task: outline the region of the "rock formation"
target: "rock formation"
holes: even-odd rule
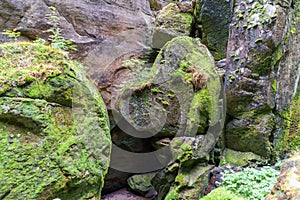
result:
[[[0,83],[1,87],[0,94],[0,129],[1,133],[0,142],[0,174],[0,199],[52,199],[57,198],[68,199],[99,198],[104,182],[104,178],[107,173],[111,148],[107,111],[101,97],[94,86],[89,82],[82,71],[82,66],[76,62],[70,60],[63,52],[44,45],[25,42],[21,43],[6,43],[0,45]]]

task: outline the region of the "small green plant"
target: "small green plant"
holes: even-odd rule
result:
[[[16,41],[17,41],[18,37],[22,36],[21,35],[21,32],[20,32],[15,29],[11,30],[7,30],[2,32],[2,34],[7,35],[11,38],[15,39],[13,40]]]
[[[60,19],[57,15],[56,12],[56,8],[52,6],[50,6],[51,13],[46,14],[46,18],[52,22],[53,26],[46,31],[46,32],[50,32],[51,34],[48,39],[50,41],[50,45],[55,48],[60,49],[66,51],[75,51],[76,49],[76,47],[71,40],[69,40],[65,39],[62,35],[62,29],[59,27],[60,23]],[[38,38],[36,42],[43,42]]]
[[[271,167],[269,166],[265,166],[260,169],[250,168],[251,167],[246,168],[239,172],[235,172],[231,169],[223,171],[222,176],[223,181],[220,185],[224,188],[242,196],[250,200],[263,200],[267,194],[268,194],[275,183],[279,172]]]

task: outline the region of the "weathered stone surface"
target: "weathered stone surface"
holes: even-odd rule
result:
[[[267,200],[277,200],[290,199],[294,199],[296,200],[300,198],[300,157],[299,150],[298,152],[294,152],[294,155],[290,158],[284,161],[281,167],[281,171],[273,188],[269,195],[264,199]]]
[[[226,134],[225,138],[227,146],[235,150],[247,152],[250,151],[261,156],[268,157],[271,155],[271,147],[270,138],[275,125],[274,116],[273,114],[265,115],[248,115],[242,115],[240,119],[235,119],[229,122],[226,126]]]
[[[56,49],[38,44],[23,42],[25,43],[5,43],[0,45],[0,88],[0,163],[0,195],[1,199],[51,199],[56,198],[69,199],[100,198],[101,190],[104,183],[104,178],[108,168],[111,145],[107,112],[101,97],[97,90],[88,80],[82,70],[82,64],[69,60],[66,54]]]
[[[98,80],[101,73],[107,66],[121,55],[134,51],[139,51],[151,45],[151,22],[152,16],[148,0],[123,0],[113,1],[109,0],[89,1],[84,0],[68,1],[51,0],[5,1],[0,1],[0,13],[4,13],[0,15],[0,30],[12,29],[16,28],[23,35],[33,39],[37,37],[47,38],[49,33],[44,32],[54,24],[45,17],[47,13],[51,13],[49,7],[52,6],[57,9],[57,14],[61,21],[60,27],[62,28],[62,33],[65,38],[74,41],[78,46],[78,50],[73,56],[84,61],[88,68],[88,74],[94,80]],[[3,41],[3,35],[0,40]]]
[[[280,6],[282,2],[277,4],[267,1],[263,4],[259,2],[253,1],[246,2],[242,1],[236,1],[234,8],[234,13],[233,20],[230,26],[230,33],[227,54],[226,87],[227,87],[227,112],[230,117],[226,130],[226,143],[227,147],[240,151],[251,151],[262,156],[271,156],[277,148],[273,149],[273,141],[275,144],[281,140],[283,127],[281,121],[283,120],[278,114],[281,108],[286,106],[295,94],[298,86],[297,78],[299,74],[295,73],[299,67],[299,51],[294,49],[299,48],[299,43],[295,43],[299,38],[296,31],[293,35],[290,27],[291,25],[299,27],[299,23],[290,21],[293,15],[297,16],[298,11],[296,11],[297,5],[293,7],[289,5],[282,7]],[[289,66],[283,63],[288,59]],[[289,54],[287,49],[291,50],[292,54]]]
[[[127,181],[128,184],[131,189],[136,192],[146,197],[153,197],[157,195],[157,193],[153,186],[152,187],[151,181],[156,174],[156,172],[152,172],[154,173],[140,174],[131,176]]]
[[[231,20],[232,10],[232,5],[231,1],[219,0],[196,0],[196,8],[195,12],[196,16],[196,21],[198,28],[198,33],[202,38],[202,42],[207,46],[214,56],[217,61],[226,57],[226,53],[229,31],[229,25]]]
[[[266,162],[262,157],[255,154],[251,152],[245,152],[235,151],[231,149],[228,149],[226,148],[223,153],[223,158],[220,162],[220,165],[224,165],[228,163],[229,163],[236,166],[246,166],[251,164],[252,163],[262,163]]]
[[[157,16],[155,20],[155,26],[152,39],[152,48],[161,49],[167,41],[169,41],[175,37],[180,36],[190,36],[192,29],[193,22],[192,7],[190,4],[180,3],[170,3],[162,9]]]
[[[176,200],[195,199],[199,199],[199,197],[203,196],[205,188],[208,183],[209,179],[209,171],[214,167],[210,165],[206,166],[203,166],[200,164],[186,170],[180,170],[178,174],[175,179],[175,181],[171,187],[169,192],[165,198],[167,200]]]

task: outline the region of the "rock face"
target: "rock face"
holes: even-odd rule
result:
[[[151,25],[150,21],[152,18],[148,0],[123,0],[119,1],[111,0],[101,0],[97,1],[87,0],[66,1],[52,0],[46,0],[34,1],[36,0],[20,1],[14,0],[12,1],[1,1],[0,4],[0,30],[11,30],[15,28],[22,33],[22,35],[32,39],[37,37],[46,38],[50,33],[44,32],[54,24],[45,17],[51,11],[49,7],[52,6],[57,9],[57,16],[61,19],[60,27],[65,38],[74,41],[78,46],[78,50],[72,57],[83,60],[89,67],[88,73],[94,80],[98,79],[102,71],[112,62],[121,55],[133,51],[140,51],[150,45],[151,39]]]
[[[299,12],[297,11],[298,3],[293,7],[288,5],[284,7],[280,4],[252,2],[236,1],[235,6],[233,20],[230,27],[230,33],[227,54],[227,61],[226,80],[228,109],[227,112],[230,118],[226,128],[226,146],[235,150],[244,151],[250,151],[262,156],[269,157],[274,153],[274,147],[282,134],[280,125],[276,127],[282,119],[277,114],[281,110],[280,108],[285,107],[293,97],[297,91],[299,75],[299,51],[294,49],[299,47],[297,32],[293,33],[291,25],[299,27],[299,21],[291,22],[288,20],[297,18]],[[287,66],[286,59],[291,64]],[[288,53],[287,49],[294,53]],[[292,91],[289,95],[287,91]]]
[[[281,171],[276,183],[275,184],[272,190],[269,195],[264,199],[268,200],[272,200],[291,199],[299,199],[300,197],[300,162],[299,151],[298,153],[296,152],[292,157],[284,161],[283,165],[281,167]]]
[[[214,56],[215,60],[220,60],[226,57],[226,53],[229,31],[229,25],[231,20],[232,10],[232,5],[231,1],[221,0],[196,0],[196,8],[194,12],[196,16],[195,19],[196,19],[197,29],[196,35],[201,36],[203,44],[207,46]]]
[[[0,189],[0,199],[51,199],[55,198],[68,199],[77,198],[75,199],[99,198],[104,182],[104,177],[107,172],[111,147],[107,111],[100,95],[96,89],[87,79],[82,71],[82,67],[79,63],[69,60],[63,52],[44,45],[22,42],[24,43],[5,43],[0,45],[0,82],[1,86],[0,93],[0,129],[1,133],[0,140]]]

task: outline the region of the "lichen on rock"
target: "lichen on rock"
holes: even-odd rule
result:
[[[0,199],[51,199],[55,198],[72,199],[100,198],[101,190],[104,183],[104,177],[107,172],[111,145],[109,131],[108,118],[104,104],[99,93],[88,80],[83,72],[81,64],[70,60],[64,52],[43,45],[26,42],[6,43],[0,45],[0,83],[1,87],[0,98],[0,160],[1,164],[0,169]]]

